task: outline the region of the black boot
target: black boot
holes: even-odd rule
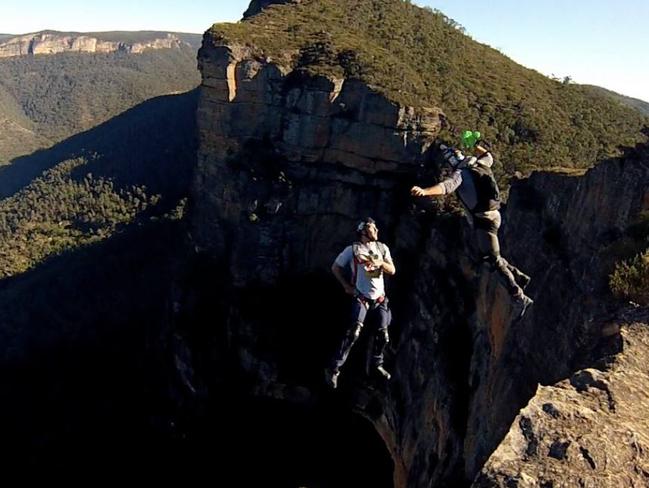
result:
[[[521,319],[529,308],[533,305],[534,301],[526,295],[522,294],[521,295],[513,296],[512,298],[514,302],[514,314],[515,320]]]
[[[379,375],[387,381],[391,380],[391,375],[382,365],[378,365],[375,369],[378,374]]]
[[[325,381],[330,388],[334,389],[338,388],[337,387],[337,383],[340,372],[332,368],[328,368],[326,369],[325,370]]]

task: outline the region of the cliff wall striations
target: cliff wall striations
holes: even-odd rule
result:
[[[439,176],[438,155],[434,142],[443,118],[439,108],[413,109],[392,102],[357,80],[316,76],[257,57],[245,46],[223,44],[207,33],[198,59],[203,78],[198,112],[199,150],[191,206],[191,240],[203,268],[202,284],[178,293],[183,324],[176,329],[178,379],[200,404],[200,392],[234,383],[244,398],[271,399],[281,404],[355,412],[368,420],[393,463],[393,487],[468,486],[503,441],[508,442],[521,408],[538,401],[538,385],[555,383],[617,351],[618,329],[611,329],[619,307],[607,297],[606,276],[612,262],[607,251],[638,213],[648,208],[649,167],[646,147],[630,151],[623,158],[607,161],[581,177],[537,173],[513,184],[502,231],[503,254],[534,278],[528,292],[537,302],[524,320],[515,323],[509,296],[494,276],[477,261],[469,227],[457,213],[442,211],[440,204],[410,199],[408,189],[414,183],[431,183]],[[335,393],[326,390],[321,374],[346,325],[349,303],[328,271],[334,258],[353,238],[354,222],[368,214],[378,220],[381,240],[391,245],[398,273],[388,284],[394,315],[386,367],[394,373],[389,385],[380,382],[365,370],[363,343],[356,346]],[[197,338],[197,330],[211,330],[221,338],[209,344]],[[499,482],[488,469],[476,483],[477,487]]]
[[[33,55],[55,54],[71,52],[82,53],[108,53],[117,51],[137,54],[149,49],[161,49],[178,47],[183,42],[173,34],[167,34],[167,37],[141,42],[126,42],[104,41],[88,35],[78,34],[47,33],[45,32],[14,37],[0,43],[0,58]]]

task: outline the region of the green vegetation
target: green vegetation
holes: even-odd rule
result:
[[[231,24],[215,24],[210,31],[216,43],[238,43],[250,46],[257,57],[319,74],[360,78],[391,99],[403,104],[415,106],[436,106],[442,108],[453,125],[459,129],[476,129],[492,142],[506,173],[549,167],[587,168],[599,160],[619,154],[619,146],[632,146],[647,139],[640,131],[649,121],[638,112],[582,86],[553,80],[517,64],[496,50],[472,40],[457,23],[437,11],[418,7],[402,0],[305,0],[299,4],[274,5],[243,22]],[[448,142],[458,143],[456,135],[445,133],[440,136]]]
[[[187,195],[196,147],[195,134],[195,114],[198,93],[193,92],[150,100],[102,125],[52,148],[18,160],[0,170],[0,195],[5,196],[0,202],[0,278],[16,275],[37,266],[50,257],[75,250],[105,239],[137,224],[159,219],[176,220],[182,218],[185,199]]]
[[[117,190],[111,180],[87,174],[80,180],[72,179],[71,172],[87,163],[86,159],[77,159],[63,162],[47,172],[16,195],[0,202],[0,278],[22,272],[43,260],[47,256],[100,240],[112,235],[119,226],[129,223],[137,216],[159,201],[160,195],[148,195],[144,186],[134,186],[128,189]]]
[[[590,85],[583,85],[584,87],[592,90],[596,93],[607,95],[615,99],[621,103],[630,107],[634,108],[638,110],[645,115],[649,117],[649,102],[619,94],[601,87]]]
[[[649,306],[649,212],[642,212],[628,228],[623,236],[609,251],[618,261],[613,271],[609,277],[609,285],[614,294],[619,298],[633,301],[642,305]]]
[[[649,249],[629,260],[624,261],[616,265],[614,272],[611,274],[609,283],[612,291],[619,298],[630,300],[642,306],[649,306]]]
[[[6,163],[18,156],[32,152],[35,148],[50,145],[73,135],[91,128],[146,100],[165,94],[185,92],[194,88],[201,82],[196,66],[196,51],[193,47],[184,46],[180,49],[151,50],[135,56],[124,53],[96,54],[83,54],[71,53],[34,57],[30,56],[0,59],[0,124],[4,120],[7,127],[11,126],[14,130],[0,133],[0,163]],[[20,136],[25,143],[16,145],[16,136]]]
[[[61,89],[65,83],[95,100],[97,113],[110,114],[114,100],[124,101],[119,114],[48,149],[14,159],[11,165],[0,166],[0,338],[1,377],[5,395],[4,409],[10,422],[3,424],[4,440],[16,447],[10,461],[21,467],[45,466],[53,473],[73,458],[87,468],[106,458],[115,464],[114,452],[119,452],[117,464],[136,458],[141,466],[140,452],[150,436],[133,404],[146,405],[158,389],[156,382],[165,375],[148,344],[158,340],[162,325],[169,320],[169,291],[172,287],[172,268],[182,256],[181,244],[186,232],[183,214],[196,152],[196,120],[197,91],[153,98],[154,89],[174,86],[163,79],[169,74],[183,83],[196,76],[194,53],[174,68],[173,57],[166,66],[170,72],[156,74],[156,61],[150,57],[150,70],[138,78],[138,60],[131,60],[135,69],[106,63],[102,81],[100,56],[77,56],[78,67],[73,56],[56,56],[28,61],[47,64],[51,76],[65,76],[53,67],[58,63],[67,63],[69,80],[54,80],[51,93],[37,83],[48,84],[47,74],[22,67],[27,87],[13,85],[12,90],[22,90],[30,113],[48,114],[38,103],[55,111],[41,128],[70,117],[69,131],[74,130],[74,117],[55,101],[61,93],[84,114],[83,98]],[[2,113],[12,114],[12,119],[33,128],[22,107],[5,88],[5,79],[0,78],[0,103],[7,101],[0,115],[0,146],[7,141],[7,133],[2,131]],[[150,99],[136,105],[135,93]],[[120,446],[130,434],[132,448]],[[82,66],[95,69],[87,74]],[[9,128],[17,124],[5,119]]]
[[[34,126],[12,95],[10,95],[0,82],[0,162],[9,160],[12,156],[24,153],[30,153],[40,147],[47,144],[47,140],[34,132]]]

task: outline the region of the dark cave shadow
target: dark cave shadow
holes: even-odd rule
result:
[[[169,172],[174,172],[182,182],[188,183],[197,146],[196,133],[196,112],[199,88],[182,94],[161,96],[146,101],[89,130],[73,136],[47,149],[39,150],[30,155],[13,159],[10,164],[0,168],[0,198],[6,198],[15,194],[47,170],[66,160],[85,157],[89,163],[73,171],[73,177],[81,178],[88,173],[101,177],[111,178],[118,188],[145,184],[155,191],[163,192],[171,186],[179,184],[168,178]]]
[[[151,439],[146,420],[151,411],[151,390],[163,381],[152,351],[147,346],[150,335],[161,328],[167,313],[167,296],[172,277],[172,261],[178,253],[183,226],[176,222],[157,222],[147,225],[135,225],[103,241],[49,258],[32,270],[0,281],[0,335],[3,339],[1,348],[0,379],[3,385],[3,401],[0,407],[0,429],[3,433],[1,444],[7,454],[2,463],[9,470],[44,469],[56,476],[67,476],[74,466],[74,476],[102,469],[125,473],[128,469],[141,469],[142,453],[149,450]]]

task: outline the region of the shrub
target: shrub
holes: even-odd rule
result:
[[[629,260],[618,263],[610,277],[609,283],[612,291],[616,296],[623,299],[630,300],[644,306],[649,306],[649,248],[646,251]]]

